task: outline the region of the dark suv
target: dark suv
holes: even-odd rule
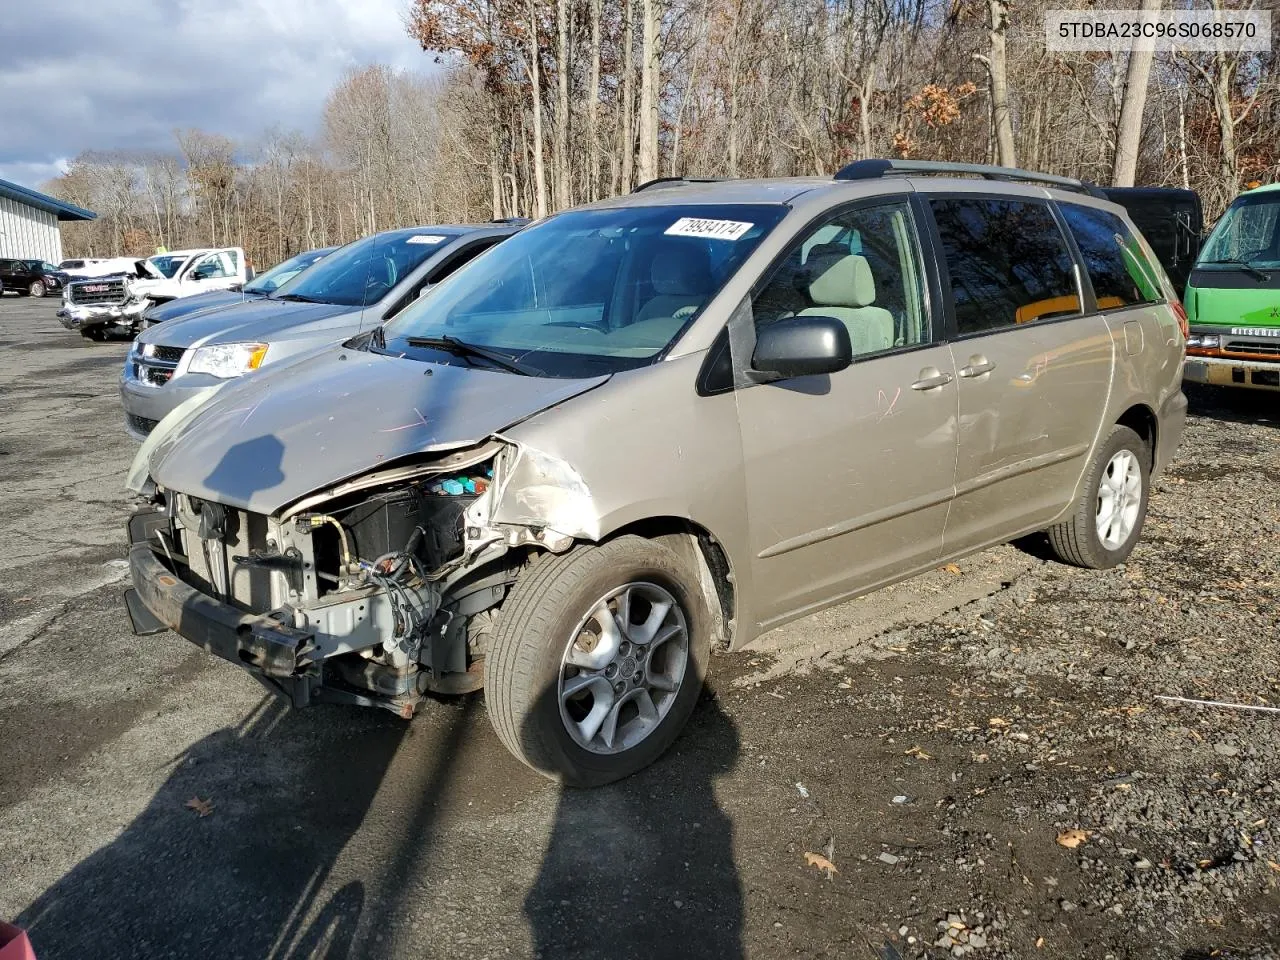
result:
[[[60,292],[68,276],[51,263],[36,259],[0,259],[0,294],[7,290],[13,290],[22,295],[42,297],[49,293]]]

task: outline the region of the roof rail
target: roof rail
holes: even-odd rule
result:
[[[721,182],[731,178],[715,177],[693,177],[673,176],[653,179],[640,184],[633,189],[630,193],[637,193],[649,189],[677,186],[687,183],[706,183]]]
[[[1023,181],[1043,184],[1084,193],[1106,200],[1101,190],[1090,182],[1061,176],[1002,166],[962,163],[884,159],[866,159],[852,162],[836,172],[833,179],[840,181],[876,179],[889,175],[930,174],[935,175],[958,174],[975,176],[993,180]]]

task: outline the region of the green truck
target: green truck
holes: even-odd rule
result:
[[[1247,191],[1233,201],[1205,243],[1188,280],[1184,298],[1190,326],[1184,375],[1185,381],[1268,390],[1280,390],[1280,183]]]

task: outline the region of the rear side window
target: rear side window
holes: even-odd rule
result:
[[[959,335],[998,330],[1030,322],[1080,314],[1082,309],[1070,250],[1047,204],[1040,202],[979,198],[937,198],[930,201],[947,264]]]
[[[1100,310],[1117,309],[1135,305],[1160,302],[1164,299],[1157,273],[1132,230],[1118,217],[1106,211],[1069,204],[1059,204],[1060,209],[1080,251],[1090,278]]]

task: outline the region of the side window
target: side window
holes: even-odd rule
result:
[[[794,315],[834,316],[848,327],[855,357],[923,343],[930,339],[922,292],[922,275],[918,241],[910,209],[905,200],[893,202],[848,210],[826,220],[800,238],[763,290],[753,299],[753,316],[757,328]]]
[[[221,254],[214,253],[202,258],[194,267],[190,275],[190,279],[208,279],[223,278],[233,275],[228,268],[225,258]]]
[[[1090,278],[1100,310],[1116,309],[1139,304],[1161,302],[1164,298],[1158,274],[1149,261],[1133,231],[1118,217],[1104,210],[1063,203],[1059,207],[1080,251]]]
[[[1034,321],[1078,314],[1082,311],[1071,252],[1046,202],[977,198],[937,198],[930,201],[950,277],[950,287],[960,336],[998,330]]]

